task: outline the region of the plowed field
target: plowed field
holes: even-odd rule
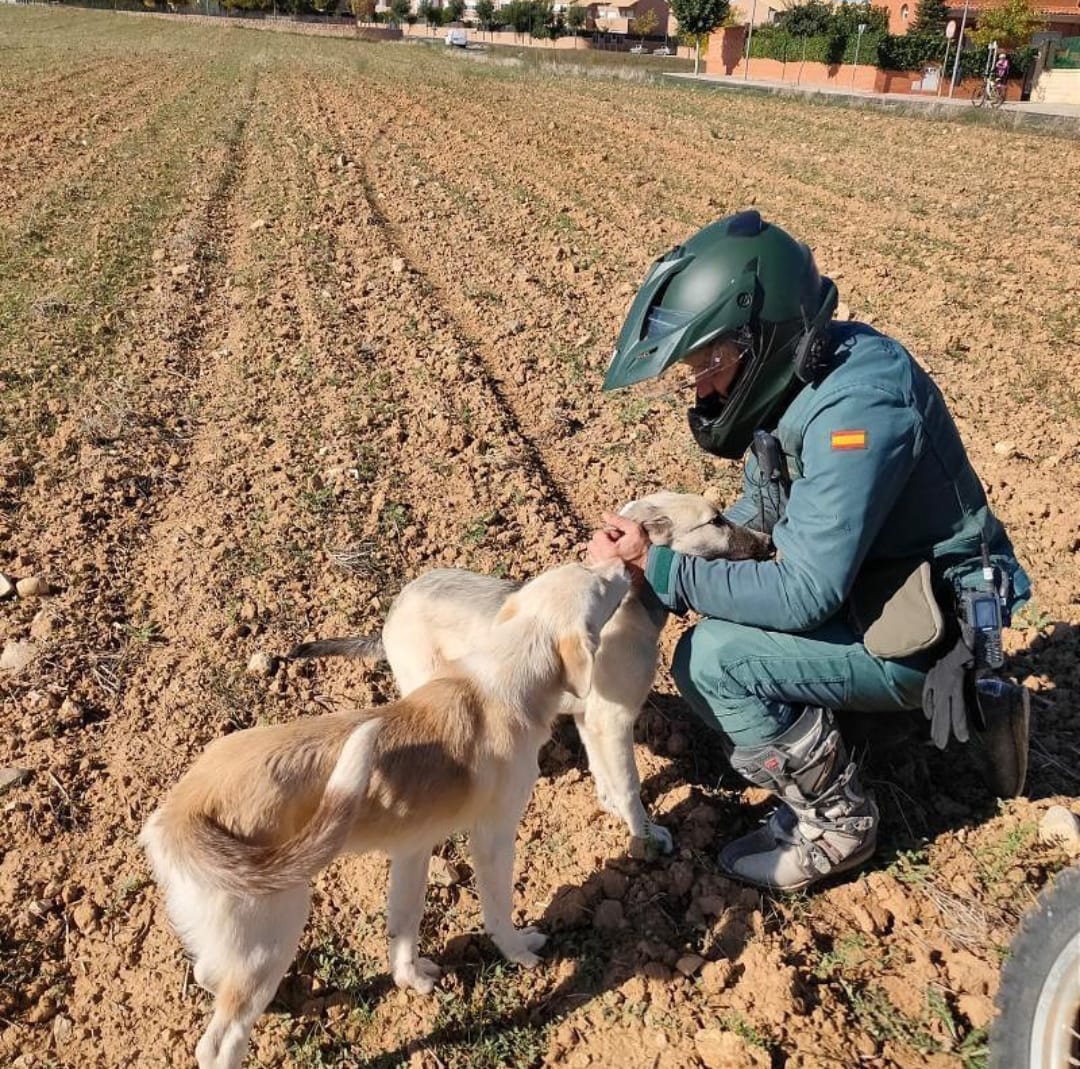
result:
[[[515,909],[553,936],[535,973],[504,965],[484,938],[464,841],[440,849],[462,878],[430,889],[423,941],[448,972],[430,999],[395,992],[385,971],[383,859],[339,860],[318,878],[314,914],[295,966],[256,1029],[250,1065],[280,1066],[975,1067],[981,1065],[1001,961],[1024,908],[1068,856],[1036,833],[1050,803],[1076,804],[1078,743],[1080,378],[1080,147],[1067,137],[476,60],[416,44],[368,44],[65,10],[3,8],[0,22],[0,574],[45,580],[50,592],[0,601],[0,648],[23,642],[24,667],[0,671],[0,766],[29,770],[0,794],[0,1065],[73,1068],[189,1065],[207,1012],[135,843],[140,824],[204,744],[227,731],[390,698],[390,675],[346,661],[247,670],[254,653],[278,656],[305,636],[375,632],[399,587],[433,565],[525,576],[576,555],[602,510],[659,487],[735,494],[739,468],[705,458],[684,427],[684,397],[601,396],[598,384],[622,314],[650,259],[713,218],[752,204],[811,243],[853,315],[899,335],[941,383],[992,499],[1036,582],[1036,602],[1008,636],[1013,671],[1036,693],[1030,797],[997,807],[959,751],[900,750],[868,768],[885,818],[881,851],[864,874],[813,894],[778,899],[736,887],[715,874],[716,844],[760,820],[763,798],[725,777],[718,743],[691,719],[664,673],[642,718],[638,754],[647,804],[677,837],[672,859],[632,859],[622,827],[598,808],[573,726],[559,726],[518,840]]]

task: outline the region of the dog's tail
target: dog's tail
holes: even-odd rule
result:
[[[385,650],[380,636],[364,636],[347,638],[333,638],[300,644],[287,654],[287,659],[292,660],[311,659],[334,656],[365,660],[375,663],[385,659]]]
[[[167,803],[153,813],[139,837],[160,883],[169,884],[177,868],[200,884],[237,896],[267,895],[305,884],[343,849],[357,810],[366,794],[376,756],[375,742],[382,720],[376,717],[361,721],[346,738],[315,813],[297,834],[280,845],[269,847],[245,842],[202,811],[171,813]]]

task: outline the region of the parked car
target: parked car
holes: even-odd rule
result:
[[[647,50],[644,45],[639,44],[639,45],[632,46],[628,51],[632,54],[643,54],[647,52]]]
[[[448,30],[445,39],[445,43],[449,46],[467,48],[467,33],[465,29],[461,28],[452,28]]]
[[[653,55],[668,56],[672,55],[672,50],[668,46],[664,45],[653,50]]]

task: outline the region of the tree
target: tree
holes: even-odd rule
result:
[[[495,6],[493,0],[477,0],[475,7],[476,16],[479,27],[482,31],[491,32],[494,27]]]
[[[944,0],[918,0],[914,19],[908,32],[926,36],[943,36],[948,17],[948,6]]]
[[[800,37],[810,37],[823,35],[828,32],[832,19],[832,9],[830,5],[819,0],[808,0],[808,2],[791,7],[778,13],[775,19],[775,25],[793,36]]]
[[[1033,34],[1045,25],[1045,21],[1035,10],[1029,0],[1004,0],[1000,5],[980,10],[978,25],[971,35],[978,47],[985,47],[996,41],[1000,49],[1007,50],[1025,46],[1029,43]]]
[[[633,19],[631,25],[631,32],[639,37],[640,42],[644,44],[644,38],[654,32],[658,24],[658,18],[655,9],[649,8],[644,11],[641,15]]]
[[[555,18],[553,4],[546,0],[533,0],[527,6],[531,17],[529,31],[533,37],[542,40],[551,36]]]
[[[695,62],[694,73],[699,74],[701,52],[703,39],[723,22],[729,10],[729,0],[671,0],[670,7],[679,24],[680,31],[692,37],[695,44]]]
[[[391,0],[389,11],[390,22],[394,25],[398,26],[407,19],[411,12],[410,0]]]
[[[421,0],[418,10],[419,17],[424,20],[429,29],[433,33],[442,23],[442,10],[434,0]]]
[[[568,26],[572,33],[579,34],[583,31],[587,23],[587,8],[580,5],[573,5],[568,8],[566,21]]]
[[[513,29],[514,33],[520,37],[530,32],[533,24],[533,13],[530,4],[523,0],[512,0],[512,2],[504,6],[501,10],[501,15],[505,18],[508,25]]]
[[[361,22],[368,23],[373,21],[375,16],[375,0],[350,0],[350,9],[357,22]]]
[[[447,0],[445,7],[447,21],[452,23],[461,21],[464,15],[466,6],[465,0]]]

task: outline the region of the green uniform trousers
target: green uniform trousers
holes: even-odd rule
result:
[[[923,653],[903,660],[886,661],[869,653],[846,622],[834,619],[806,633],[782,633],[716,619],[705,619],[685,633],[676,647],[671,670],[679,690],[695,712],[709,726],[724,733],[732,745],[746,747],[769,742],[789,727],[807,704],[831,709],[886,713],[921,708],[924,678],[936,655]]]

